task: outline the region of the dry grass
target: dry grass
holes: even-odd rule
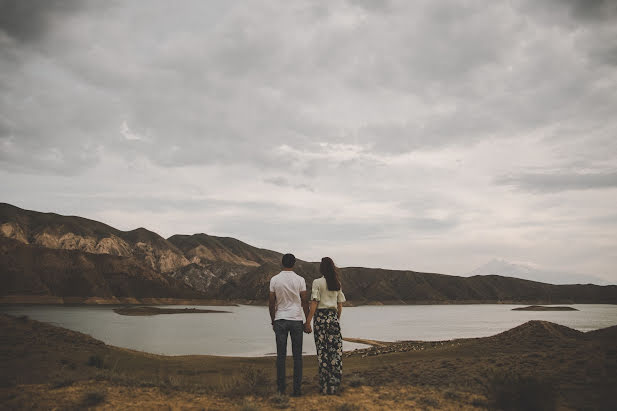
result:
[[[272,380],[269,375],[262,370],[254,367],[248,367],[240,376],[233,376],[230,381],[221,385],[220,392],[229,397],[233,398],[251,396],[265,397],[273,392],[273,385]]]

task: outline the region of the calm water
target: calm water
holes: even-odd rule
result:
[[[270,355],[275,351],[274,336],[272,331],[267,307],[244,306],[232,307],[197,307],[231,311],[226,314],[174,314],[150,316],[125,316],[114,313],[112,306],[1,306],[0,311],[14,315],[27,315],[31,318],[85,333],[108,344],[153,353],[170,355],[205,354],[231,356],[255,356]],[[582,331],[586,331],[617,325],[617,305],[571,305],[581,311],[561,312],[540,312],[510,311],[516,305],[424,305],[420,306],[368,306],[344,308],[341,323],[343,336],[389,341],[404,340],[443,340],[455,338],[476,337],[493,335],[534,319],[551,321]],[[315,348],[312,335],[305,335],[303,346],[306,354],[315,354]],[[344,350],[351,350],[365,346],[344,342]],[[192,306],[169,306],[173,308],[183,308]]]

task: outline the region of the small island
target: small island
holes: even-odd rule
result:
[[[162,314],[177,314],[200,313],[229,313],[229,311],[213,310],[207,309],[185,308],[161,308],[150,306],[142,306],[140,307],[126,307],[114,309],[113,311],[120,315],[139,316],[148,316]]]
[[[532,306],[513,308],[512,311],[580,311],[577,309],[572,307],[564,306],[548,306],[532,305]]]

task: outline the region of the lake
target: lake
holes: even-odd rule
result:
[[[170,355],[186,355],[190,354],[232,356],[256,356],[271,355],[275,353],[275,343],[267,307],[249,306],[216,307],[192,306],[164,306],[171,308],[207,308],[230,311],[230,313],[176,314],[164,314],[152,316],[123,316],[112,311],[119,306],[65,306],[59,305],[35,306],[16,305],[12,306],[0,306],[0,311],[12,315],[26,315],[33,319],[50,323],[87,334],[108,344],[152,353]],[[344,307],[341,323],[343,336],[387,341],[408,340],[434,341],[461,338],[490,336],[514,327],[530,320],[546,320],[582,331],[586,331],[617,325],[617,305],[569,305],[580,311],[510,311],[518,305],[479,304],[475,305],[429,305]],[[315,354],[314,336],[304,334],[303,349],[306,354]],[[350,350],[366,347],[359,344],[344,342],[344,350]]]

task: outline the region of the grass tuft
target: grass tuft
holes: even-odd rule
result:
[[[352,374],[352,375],[346,378],[345,380],[347,384],[348,385],[352,387],[357,387],[362,386],[367,384],[367,383],[366,379],[362,376],[357,374]]]
[[[251,395],[263,397],[268,395],[272,389],[271,379],[262,369],[258,369],[253,367],[248,367],[240,377],[234,377],[230,383],[222,385],[222,394],[232,398],[243,397]]]
[[[274,408],[284,409],[289,408],[290,404],[289,403],[289,398],[288,396],[283,394],[277,393],[272,397],[271,402]]]

